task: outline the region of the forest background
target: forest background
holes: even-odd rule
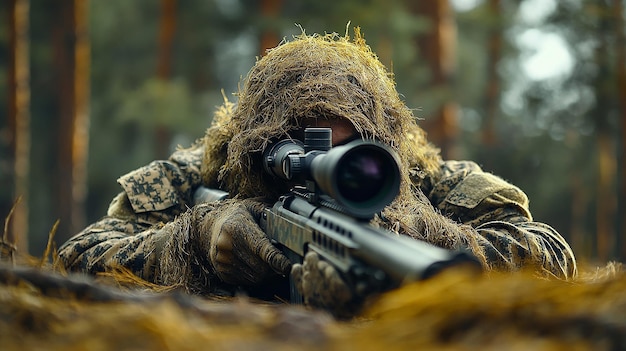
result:
[[[235,102],[238,83],[265,50],[305,30],[307,34],[336,32],[342,35],[359,25],[370,47],[394,74],[398,89],[409,107],[414,108],[429,136],[447,158],[470,159],[522,188],[529,196],[534,217],[555,227],[571,244],[580,261],[596,263],[612,260],[626,261],[626,77],[625,0],[346,0],[342,1],[232,0],[135,0],[9,0],[0,2],[0,114],[7,117],[0,118],[0,217],[6,221],[3,234],[24,252],[40,256],[52,231],[57,245],[106,213],[109,202],[120,190],[116,178],[155,159],[165,158],[178,145],[188,147],[209,127],[213,110],[223,101],[223,94]]]

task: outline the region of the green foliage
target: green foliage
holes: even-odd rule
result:
[[[186,84],[181,80],[166,80],[151,78],[143,83],[138,89],[127,94],[123,103],[117,116],[117,121],[123,124],[133,121],[137,122],[140,127],[148,129],[153,129],[157,126],[165,126],[176,132],[181,126],[188,126],[193,119],[192,102],[190,92]]]

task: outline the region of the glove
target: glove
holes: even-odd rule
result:
[[[305,256],[302,264],[293,264],[291,271],[292,278],[299,293],[302,295],[305,305],[326,310],[339,319],[349,319],[358,313],[362,306],[363,300],[355,294],[336,269],[326,261],[320,259],[317,253],[310,251]]]
[[[236,285],[256,285],[268,278],[277,274],[285,276],[289,273],[290,261],[271,243],[269,239],[259,226],[258,221],[265,206],[263,203],[250,199],[241,200],[231,199],[219,203],[201,219],[198,228],[202,249],[209,258],[214,272],[219,279],[226,283]]]

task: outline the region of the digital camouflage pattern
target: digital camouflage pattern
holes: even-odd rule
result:
[[[197,146],[190,149],[177,151],[166,161],[157,161],[121,177],[118,181],[124,190],[111,203],[107,215],[72,238],[60,248],[60,257],[68,269],[96,274],[118,266],[129,268],[136,275],[146,280],[162,284],[172,283],[166,277],[169,273],[163,272],[160,258],[165,246],[173,238],[183,241],[193,233],[180,233],[181,229],[191,230],[187,219],[191,214],[193,189],[201,185],[199,167],[202,160],[202,148]],[[576,274],[576,265],[573,253],[562,237],[551,227],[543,223],[533,222],[528,209],[528,201],[522,191],[499,178],[483,171],[473,162],[448,161],[443,163],[432,187],[424,189],[433,205],[446,215],[472,226],[476,237],[491,267],[501,270],[516,270],[524,268],[533,268],[542,273],[562,278],[573,278]],[[181,273],[203,278],[188,287],[194,293],[211,293],[214,288],[234,291],[235,287],[226,287],[222,284],[211,286],[210,281],[216,279],[211,274],[208,261],[202,264],[203,258],[197,258],[190,268],[193,272]],[[210,212],[210,205],[199,205]],[[178,236],[174,236],[174,228],[179,228]]]
[[[413,113],[401,100],[390,74],[367,45],[357,29],[354,40],[336,35],[318,36],[302,35],[269,51],[252,69],[244,81],[236,104],[225,101],[204,138],[188,149],[179,150],[166,161],[156,161],[118,179],[123,191],[113,200],[106,216],[72,238],[60,248],[60,257],[68,269],[94,273],[120,266],[128,268],[141,278],[164,285],[179,285],[194,293],[234,292],[238,287],[225,285],[217,278],[209,258],[197,247],[206,241],[198,227],[205,217],[210,219],[223,215],[219,203],[192,205],[193,191],[200,185],[226,190],[236,199],[262,198],[269,205],[289,189],[289,185],[275,180],[261,171],[261,152],[270,142],[285,138],[296,138],[304,126],[314,125],[317,120],[348,119],[362,138],[371,138],[387,144],[400,156],[402,182],[399,196],[371,224],[449,249],[468,248],[489,269],[507,270],[532,269],[540,275],[571,279],[577,271],[574,255],[566,242],[552,227],[532,220],[526,196],[520,189],[491,174],[484,172],[474,163],[466,161],[443,161],[435,147],[428,142]],[[262,285],[249,287],[253,291],[268,288]]]

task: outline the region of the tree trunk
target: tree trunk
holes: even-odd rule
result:
[[[173,46],[176,28],[177,4],[177,0],[162,0],[161,5],[161,14],[159,38],[158,51],[157,74],[158,80],[167,81],[171,78]],[[163,159],[169,157],[172,140],[172,133],[167,126],[158,124],[156,127],[155,135],[156,145],[156,158]]]
[[[489,0],[488,4],[491,16],[495,19],[494,23],[489,30],[488,38],[487,77],[487,90],[485,96],[485,120],[482,131],[482,143],[489,148],[493,148],[497,143],[497,134],[495,130],[495,122],[499,111],[500,95],[500,79],[497,70],[497,65],[501,58],[502,52],[502,29],[500,24],[502,16],[500,0]]]
[[[431,29],[426,33],[417,36],[415,41],[418,49],[422,54],[421,58],[428,67],[432,77],[427,84],[431,89],[445,91],[451,93],[453,76],[455,72],[456,28],[454,17],[454,12],[448,0],[431,0],[429,1],[411,1],[407,3],[412,12],[432,21]],[[457,158],[456,144],[458,133],[458,106],[449,95],[424,123],[424,128],[428,133],[430,140],[440,147],[444,158]]]
[[[596,121],[598,162],[597,200],[596,213],[597,257],[602,262],[609,260],[613,255],[616,242],[614,227],[615,219],[615,192],[614,188],[616,171],[616,157],[611,133],[612,129],[609,122],[609,117],[613,92],[607,88],[612,80],[610,69],[611,65],[609,52],[610,46],[609,39],[611,35],[610,9],[603,0],[596,1],[599,10],[597,19],[598,25],[598,44],[595,51],[595,60],[598,67],[598,73],[595,79],[596,106],[593,112]]]
[[[570,179],[571,185],[572,199],[570,208],[571,210],[571,223],[569,233],[570,238],[569,242],[574,252],[581,257],[592,257],[594,254],[592,248],[593,244],[589,235],[585,230],[585,222],[587,220],[587,214],[590,196],[593,190],[588,188],[579,172],[572,172]]]
[[[90,49],[88,30],[88,2],[81,0],[75,0],[59,3],[57,21],[53,37],[54,64],[57,71],[59,110],[59,124],[58,135],[59,139],[57,183],[56,196],[57,214],[60,221],[58,238],[63,241],[86,226],[85,213],[85,208],[87,173],[87,160],[89,140],[89,131]]]
[[[89,2],[82,0],[74,0],[74,33],[75,37],[74,58],[75,65],[74,70],[74,127],[72,147],[72,177],[73,181],[72,188],[72,224],[73,232],[80,230],[86,225],[86,215],[85,206],[87,195],[87,172],[89,148],[90,102],[90,71],[91,64],[89,30]]]
[[[278,30],[275,26],[281,11],[282,4],[282,0],[262,0],[260,4],[260,8],[262,16],[266,25],[264,27],[260,37],[260,56],[264,56],[267,50],[277,46],[280,41]]]
[[[615,159],[616,157],[614,152],[612,139],[606,131],[600,131],[597,136],[597,142],[599,162],[598,167],[597,201],[596,212],[597,250],[598,259],[602,262],[608,261],[614,254],[614,248],[616,243],[613,225],[615,217],[615,193],[613,189],[616,168]]]
[[[618,225],[617,237],[619,241],[617,246],[618,248],[618,260],[622,261],[626,261],[626,36],[625,32],[626,24],[623,15],[624,8],[621,0],[613,0],[612,12],[615,16],[616,58],[617,94],[618,111],[621,128],[619,138],[621,142],[621,151],[619,154],[618,166],[620,167],[618,181],[618,211],[621,215],[621,221]]]
[[[29,15],[29,0],[11,0],[9,4],[10,46],[10,53],[8,74],[9,106],[8,115],[11,139],[10,143],[13,161],[13,190],[14,198],[20,200],[14,204],[12,215],[10,219],[12,224],[5,234],[8,242],[16,245],[17,250],[24,253],[28,252],[28,216],[30,153],[30,122],[29,51],[28,21]]]

